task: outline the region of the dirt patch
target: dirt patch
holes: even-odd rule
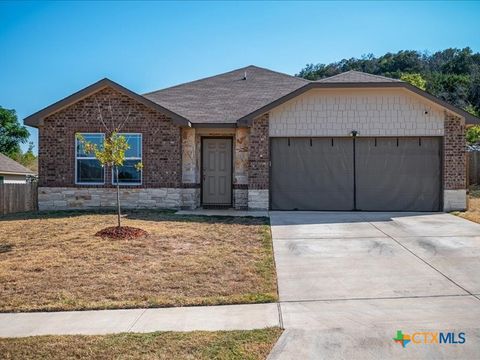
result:
[[[480,191],[477,186],[470,188],[468,199],[468,210],[463,212],[454,212],[453,214],[464,218],[474,222],[480,223]]]
[[[113,227],[109,227],[99,231],[94,235],[104,238],[123,240],[130,239],[140,238],[148,236],[148,233],[142,229],[128,226],[117,226]]]

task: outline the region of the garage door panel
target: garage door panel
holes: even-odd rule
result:
[[[440,185],[441,177],[440,148],[440,138],[356,138],[356,205],[358,210],[383,211],[403,210],[414,211],[438,211],[440,207]]]
[[[295,209],[304,210],[353,210],[353,147],[351,139],[329,138],[271,138],[271,158],[272,162],[271,177],[271,183],[272,209],[291,210]]]

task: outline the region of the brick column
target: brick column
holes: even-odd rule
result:
[[[269,115],[266,114],[261,117],[254,120],[251,128],[250,129],[249,152],[248,187],[248,207],[251,209],[259,209],[266,210],[269,206]]]
[[[444,211],[462,210],[466,208],[466,150],[465,127],[465,123],[464,119],[450,114],[445,113],[444,128],[443,161],[443,175],[444,197]]]

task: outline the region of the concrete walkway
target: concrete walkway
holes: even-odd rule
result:
[[[317,212],[270,212],[279,288],[281,317],[285,330],[270,355],[269,360],[290,359],[389,359],[393,358],[464,359],[480,358],[480,242],[480,225],[448,214],[405,213]],[[465,333],[466,344],[409,344],[404,348],[393,340],[398,329],[410,335],[416,332],[444,332]]]
[[[256,211],[246,210],[224,209],[195,209],[193,210],[180,210],[175,213],[177,215],[186,215],[209,216],[219,216],[240,217],[268,217],[268,211]]]
[[[269,304],[255,304],[193,307],[148,309],[52,312],[26,313],[8,313],[0,314],[0,337],[21,337],[39,335],[62,335],[72,334],[95,335],[128,332],[185,331],[203,330],[207,331],[226,330],[247,330],[279,326],[279,314],[277,304],[271,303]]]

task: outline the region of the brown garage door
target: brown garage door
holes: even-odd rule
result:
[[[439,211],[441,206],[440,196],[441,184],[441,138],[424,137],[416,138],[271,138],[271,209],[276,210],[356,210],[379,211]]]

